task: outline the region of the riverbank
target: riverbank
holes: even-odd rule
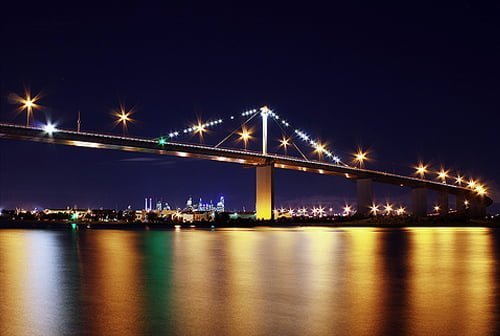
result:
[[[304,219],[284,220],[266,221],[244,220],[235,220],[223,222],[196,222],[190,223],[168,222],[155,222],[151,223],[131,222],[68,222],[62,221],[58,222],[52,221],[0,221],[0,229],[13,229],[17,228],[24,229],[76,229],[80,230],[91,229],[147,230],[204,229],[230,228],[281,227],[279,228],[294,227],[363,227],[386,228],[421,227],[483,227],[500,228],[500,218],[496,217],[487,219],[471,219],[459,217],[429,217],[423,218],[403,217],[381,217],[361,218],[342,218],[318,219]]]

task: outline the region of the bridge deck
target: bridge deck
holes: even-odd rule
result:
[[[354,167],[275,154],[264,155],[258,152],[225,148],[216,148],[208,145],[188,144],[173,142],[168,142],[164,145],[160,145],[157,140],[86,132],[77,132],[69,130],[59,129],[51,135],[47,134],[42,128],[21,126],[19,125],[0,123],[0,138],[7,139],[40,142],[101,149],[110,149],[126,151],[150,153],[154,154],[205,159],[249,165],[256,165],[273,164],[276,168],[343,176],[349,179],[369,178],[377,182],[415,188],[420,187],[438,191],[444,191],[450,194],[473,194],[471,190],[464,187],[444,183],[379,171]],[[485,197],[485,203],[489,205],[493,202],[489,197]]]

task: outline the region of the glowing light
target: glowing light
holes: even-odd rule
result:
[[[405,214],[406,213],[406,209],[404,207],[400,206],[396,211],[396,214],[400,216]]]
[[[322,144],[318,142],[311,142],[311,144],[314,148],[314,153],[315,151],[318,155],[318,157],[320,160],[322,156],[325,151],[325,145]]]
[[[484,185],[478,184],[477,184],[474,190],[475,190],[475,191],[478,195],[482,196],[486,195],[487,191],[486,187]]]
[[[384,210],[387,215],[391,214],[393,211],[393,205],[388,203],[384,206]]]
[[[467,184],[468,188],[473,189],[476,187],[477,183],[475,180],[471,179],[470,179]]]
[[[440,179],[442,182],[442,183],[446,183],[446,179],[449,177],[448,173],[450,172],[446,170],[443,169],[445,168],[441,168],[442,169],[438,172],[437,176],[439,180]]]
[[[353,154],[354,157],[353,162],[361,167],[365,166],[364,165],[364,162],[368,160],[367,156],[367,152],[364,152],[360,147],[357,152]]]
[[[36,102],[40,99],[39,93],[33,97],[29,89],[25,89],[25,93],[24,97],[14,94],[13,99],[14,97],[14,103],[19,104],[18,111],[21,112],[26,111],[26,127],[30,127],[30,119],[32,115],[34,110],[40,107]]]
[[[51,135],[57,131],[57,129],[55,125],[48,122],[43,128],[44,132],[51,136]]]
[[[420,178],[424,178],[426,173],[428,172],[427,167],[428,169],[428,166],[423,164],[421,161],[418,166],[414,168],[416,169],[416,174],[420,176]]]
[[[287,152],[287,148],[290,144],[290,138],[283,137],[280,141],[280,147],[283,147],[286,155]]]
[[[243,127],[241,132],[238,133],[240,137],[239,139],[244,142],[245,151],[247,148],[247,147],[249,140],[253,138],[251,135],[252,134],[251,130],[250,130],[245,127]]]
[[[158,142],[159,145],[163,146],[167,143],[166,139],[162,137],[162,138],[159,139]]]
[[[128,111],[127,110],[124,105],[120,104],[119,110],[114,113],[114,114],[117,118],[115,121],[114,126],[119,125],[117,124],[122,124],[122,133],[124,134],[127,132],[128,128],[128,123],[133,123],[134,121],[130,116],[134,113],[133,109],[132,109]]]
[[[370,206],[370,213],[375,216],[377,216],[379,211],[379,206],[375,204],[372,204],[371,208]]]
[[[349,216],[353,211],[351,206],[347,204],[343,207],[343,215],[345,216]]]
[[[441,211],[440,210],[440,206],[439,205],[435,205],[434,207],[434,211],[437,212]]]
[[[460,187],[463,184],[464,180],[464,179],[459,173],[455,179],[455,183],[459,185]]]

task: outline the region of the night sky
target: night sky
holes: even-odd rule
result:
[[[483,180],[493,189],[499,189],[500,53],[500,5],[483,2],[454,1],[447,5],[421,1],[384,5],[374,2],[344,1],[337,5],[321,6],[311,3],[258,6],[254,1],[216,6],[211,2],[204,5],[175,2],[154,7],[137,2],[123,3],[116,1],[93,8],[73,4],[69,7],[21,3],[18,9],[10,2],[1,9],[1,94],[0,121],[24,124],[25,114],[17,114],[9,99],[10,93],[22,94],[25,84],[35,93],[41,91],[43,110],[35,112],[35,121],[51,120],[64,128],[75,128],[77,111],[81,111],[83,130],[122,134],[119,127],[114,128],[110,111],[121,103],[135,107],[136,124],[129,127],[130,136],[153,137],[186,127],[197,119],[224,118],[266,104],[292,123],[327,141],[345,161],[358,145],[370,150],[369,168],[412,174],[411,167],[421,159],[438,169],[440,165]],[[160,198],[175,206],[182,206],[189,195],[212,200],[223,194],[229,208],[254,208],[254,170],[233,164],[120,152],[1,140],[0,145],[0,208],[39,207],[142,207],[144,197]],[[276,177],[277,206],[301,203],[329,203],[349,201],[354,197],[355,185],[341,178],[278,170]],[[375,188],[377,199],[405,200],[407,192],[395,187]],[[229,130],[220,126],[220,136]]]

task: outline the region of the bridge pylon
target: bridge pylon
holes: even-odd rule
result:
[[[273,173],[274,167],[272,163],[271,163],[256,167],[256,218],[262,220],[269,220],[273,219],[274,200],[274,196]]]
[[[414,217],[423,217],[427,216],[427,189],[422,187],[417,187],[412,189],[412,213]]]
[[[370,208],[373,203],[373,183],[372,179],[366,178],[362,178],[357,180],[356,185],[357,183],[357,214],[364,216],[368,216],[370,213]]]

